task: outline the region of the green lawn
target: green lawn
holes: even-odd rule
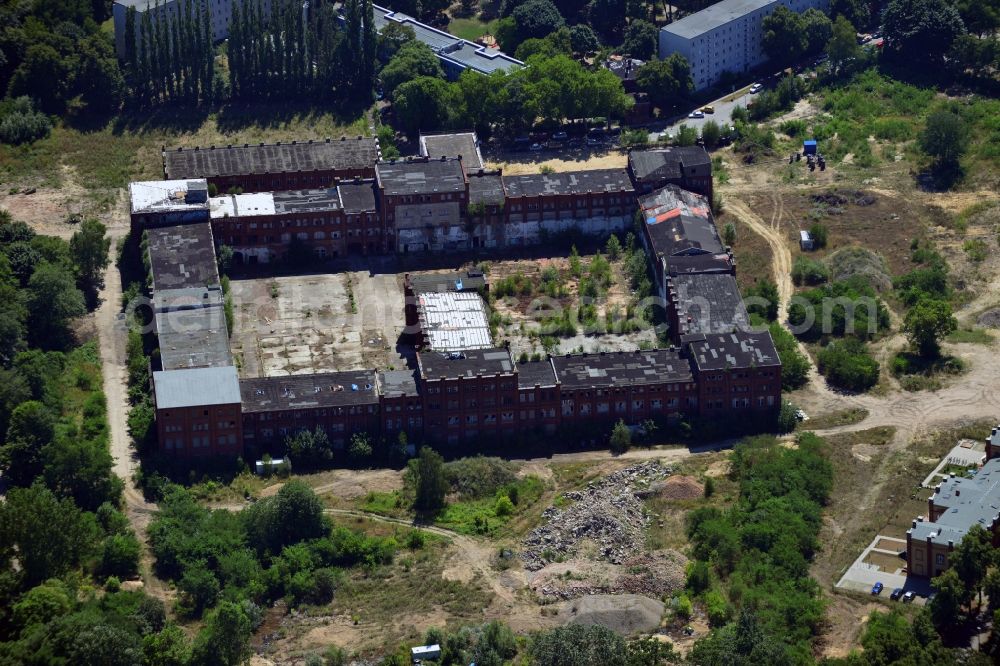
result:
[[[486,34],[492,34],[496,26],[496,21],[485,22],[475,18],[455,18],[450,21],[447,30],[449,33],[466,40],[473,41]]]

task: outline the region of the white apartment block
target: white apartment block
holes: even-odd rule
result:
[[[134,7],[136,11],[135,30],[138,44],[143,14],[148,13],[153,26],[157,26],[160,20],[173,21],[180,13],[182,17],[188,0],[114,0],[113,13],[116,52],[119,58],[123,58],[125,54],[125,42],[126,16],[129,8]],[[200,24],[203,18],[205,3],[208,3],[213,39],[216,44],[227,38],[234,2],[239,4],[242,11],[244,5],[249,7],[258,4],[253,0],[190,0],[196,23]],[[259,0],[264,16],[270,16],[271,0]]]
[[[699,12],[692,14],[661,28],[659,35],[659,55],[662,60],[674,53],[682,54],[691,65],[695,91],[713,85],[724,72],[744,73],[768,60],[762,48],[762,21],[780,5],[799,13],[811,8],[827,10],[829,0],[723,0]]]

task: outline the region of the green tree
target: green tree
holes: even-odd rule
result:
[[[777,319],[780,300],[776,284],[771,280],[762,280],[745,291],[744,297],[747,301],[746,305],[749,313],[758,315],[768,322],[772,322]]]
[[[85,628],[74,636],[70,650],[69,663],[84,664],[100,664],[104,666],[133,666],[141,661],[141,647],[136,635],[122,628],[105,624],[96,624]]]
[[[100,568],[103,574],[109,576],[113,575],[123,579],[131,578],[138,574],[139,559],[141,547],[133,533],[111,535],[105,539],[102,548]]]
[[[949,558],[950,563],[969,592],[979,595],[981,604],[981,596],[988,570],[994,559],[994,552],[991,535],[980,525],[976,524],[972,526],[956,547],[954,551]]]
[[[734,223],[728,222],[723,229],[723,241],[725,245],[730,247],[734,245],[736,241],[736,231]]]
[[[404,45],[415,40],[415,33],[412,27],[392,21],[389,21],[382,29],[379,34],[378,41],[378,57],[384,62],[389,62]]]
[[[109,262],[110,239],[106,235],[106,227],[99,221],[92,219],[86,219],[72,236],[69,243],[70,254],[77,270],[78,284],[85,293],[92,293],[96,298],[96,293],[104,284],[103,274]]]
[[[401,84],[396,89],[394,95],[394,108],[396,119],[401,127],[411,136],[415,136],[422,131],[430,131],[442,128],[446,124],[452,104],[451,88],[443,79],[422,76]]]
[[[996,609],[1000,609],[1000,568],[995,567],[990,569],[983,582],[983,590],[986,594],[991,608]]]
[[[81,564],[93,553],[100,531],[92,514],[82,512],[68,499],[58,500],[53,493],[39,484],[26,488],[13,488],[7,493],[6,501],[0,504],[0,559],[5,569],[10,567],[11,559],[16,555],[26,586],[31,587],[46,579],[61,576]]]
[[[247,530],[247,542],[260,552],[279,553],[283,547],[324,536],[328,530],[323,514],[323,505],[312,489],[304,483],[296,480],[286,483],[274,497],[257,502],[243,511],[241,515]]]
[[[352,437],[348,453],[349,457],[356,462],[364,462],[369,460],[373,454],[373,449],[368,435],[364,433],[355,433]]]
[[[820,249],[826,247],[828,240],[828,230],[826,226],[817,222],[810,226],[809,233],[813,241],[814,249]]]
[[[0,447],[0,469],[9,482],[19,486],[29,486],[44,470],[44,456],[43,449],[48,446],[54,437],[55,427],[55,418],[47,406],[38,401],[29,400],[20,404],[11,412],[4,445]]]
[[[530,654],[535,665],[542,666],[574,666],[582,664],[600,664],[608,666],[626,666],[626,648],[624,640],[619,635],[600,625],[570,624],[536,635],[530,644]]]
[[[852,25],[862,28],[868,25],[871,19],[870,12],[870,8],[868,0],[831,0],[830,5],[829,15],[836,19],[842,17]],[[852,33],[852,42],[856,43],[853,38],[854,36]]]
[[[811,366],[810,362],[799,349],[796,339],[778,322],[772,322],[769,329],[782,365],[782,389],[787,390],[793,390],[806,384]],[[775,316],[778,311],[775,307]]]
[[[204,562],[198,562],[187,566],[181,579],[178,584],[178,588],[183,594],[183,605],[185,612],[197,618],[207,609],[215,605],[220,592],[219,582],[215,575],[205,566]]]
[[[574,53],[586,53],[598,50],[600,47],[600,41],[596,34],[590,26],[583,24],[577,24],[570,27],[571,45]]]
[[[175,625],[171,624],[165,627],[157,633],[149,634],[143,637],[143,665],[148,666],[186,666],[189,662],[191,655],[191,648],[183,631]]]
[[[828,43],[832,35],[832,23],[829,17],[823,12],[814,8],[810,8],[801,14],[802,26],[806,35],[806,53],[811,54],[820,52]]]
[[[950,111],[937,111],[928,116],[924,130],[919,139],[920,148],[927,154],[932,157],[940,168],[949,170],[956,169],[962,156],[966,151],[969,140],[969,134],[964,122],[959,115]]]
[[[982,37],[996,31],[1000,26],[1000,0],[956,0],[955,5],[967,29],[971,32]]]
[[[708,637],[696,642],[690,656],[693,663],[706,666],[753,666],[757,664],[769,664],[777,666],[790,666],[792,662],[785,652],[780,641],[766,632],[756,614],[748,608],[744,608],[735,622],[711,633]]]
[[[645,20],[638,19],[631,22],[625,30],[624,35],[624,40],[620,49],[622,53],[641,60],[648,60],[656,55],[658,47],[659,28]]]
[[[882,14],[882,26],[885,39],[884,52],[904,62],[916,64],[936,63],[941,61],[956,39],[966,31],[960,13],[949,0],[890,0]]]
[[[444,74],[438,58],[430,48],[421,42],[411,41],[403,44],[381,72],[380,76],[385,94],[393,97],[397,87],[404,82],[412,81],[420,77],[444,78]]]
[[[668,110],[677,106],[687,98],[693,90],[693,81],[690,64],[682,55],[674,53],[663,60],[653,60],[640,67],[636,75],[636,84],[641,91],[649,95],[650,101],[658,108]]]
[[[235,603],[224,601],[209,616],[206,626],[198,635],[195,642],[191,663],[207,666],[213,665],[222,666],[237,666],[245,663],[252,656],[249,641],[251,630],[251,623],[241,606]]]
[[[706,148],[713,149],[719,144],[722,136],[722,131],[720,125],[714,121],[708,121],[703,124],[702,129],[701,137]]]
[[[13,606],[13,619],[16,626],[22,631],[33,625],[43,625],[69,613],[73,608],[74,604],[73,591],[60,579],[50,579],[27,591]]]
[[[931,618],[935,626],[941,632],[958,626],[962,620],[962,609],[971,599],[971,594],[959,576],[955,569],[951,568],[932,579],[932,585],[936,592],[935,596],[929,603]]]
[[[940,351],[939,342],[941,338],[945,337],[957,328],[957,321],[953,315],[950,304],[942,300],[922,299],[907,312],[904,322],[903,331],[922,356],[932,358],[938,356]]]
[[[517,39],[519,43],[531,38],[544,38],[565,25],[565,21],[554,4],[549,0],[528,0],[513,10],[511,15],[517,28]]]
[[[296,465],[302,464],[306,468],[328,464],[333,458],[333,451],[326,432],[323,428],[319,427],[312,431],[303,429],[287,437],[285,441],[286,452],[292,459]]]
[[[809,38],[805,30],[805,23],[801,15],[779,4],[774,12],[763,19],[762,24],[763,35],[761,43],[766,54],[778,64],[786,64],[794,62],[805,54],[809,46]]]
[[[68,325],[70,319],[84,314],[86,310],[83,295],[76,286],[75,281],[66,268],[50,263],[43,263],[33,273],[28,283],[27,298],[27,306],[30,337],[34,346],[45,348],[59,347],[67,344],[71,336]]]
[[[418,458],[410,463],[415,476],[416,488],[414,507],[418,512],[433,513],[444,507],[448,485],[445,475],[443,459],[439,454],[429,447],[424,446],[420,450]]]
[[[833,23],[830,39],[826,46],[826,50],[829,56],[831,66],[834,72],[839,72],[853,62],[857,62],[862,55],[861,46],[857,44],[855,26],[843,15],[839,15]],[[866,7],[867,3],[862,3]]]
[[[610,438],[610,449],[613,454],[621,454],[627,452],[631,446],[631,431],[622,419],[619,419],[612,430]]]
[[[49,114],[60,114],[64,111],[70,78],[69,66],[70,60],[61,56],[57,50],[45,43],[36,43],[28,46],[23,58],[11,77],[8,88],[8,96],[15,97],[25,95],[37,101],[42,111]]]
[[[617,43],[626,27],[628,4],[627,0],[591,0],[588,6],[589,23],[599,34],[603,35],[608,43]]]

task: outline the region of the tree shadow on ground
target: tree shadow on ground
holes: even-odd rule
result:
[[[294,121],[317,120],[329,113],[338,125],[348,126],[358,121],[367,109],[367,105],[360,103],[335,107],[331,104],[292,101],[288,103],[277,104],[273,103],[232,103],[222,107],[217,116],[217,125],[220,132],[225,133],[237,132],[251,128],[264,129],[277,129],[287,125]]]
[[[209,116],[212,110],[209,106],[192,107],[171,105],[149,110],[132,110],[126,111],[116,118],[111,129],[116,136],[126,133],[143,134],[156,132],[179,133],[195,132],[202,126]]]

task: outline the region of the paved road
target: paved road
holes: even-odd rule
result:
[[[676,134],[681,124],[698,129],[699,134],[704,123],[711,120],[723,126],[731,124],[731,117],[733,109],[737,106],[746,107],[752,97],[749,93],[749,86],[734,94],[732,93],[706,104],[715,108],[715,114],[706,114],[704,118],[696,119],[684,117],[671,124],[664,123],[653,126],[650,133],[650,141],[656,141],[660,132],[667,131]],[[704,104],[689,110],[689,112],[704,106]]]

